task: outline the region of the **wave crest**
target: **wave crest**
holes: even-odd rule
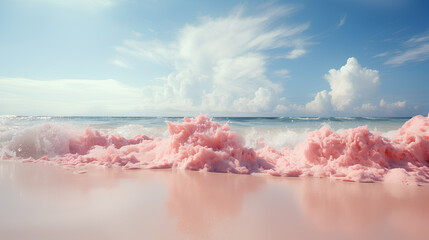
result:
[[[276,149],[269,145],[257,150],[245,146],[249,139],[244,139],[231,130],[227,124],[222,125],[203,115],[194,119],[186,118],[180,123],[167,122],[169,137],[148,137],[142,134],[131,138],[125,138],[119,135],[103,135],[93,129],[79,130],[69,126],[57,124],[44,124],[24,129],[17,133],[12,131],[1,134],[1,157],[24,159],[32,161],[44,161],[65,165],[83,167],[89,164],[108,166],[117,165],[126,168],[176,168],[220,172],[247,173],[267,173],[280,176],[309,176],[333,178],[349,181],[372,182],[383,181],[410,184],[418,184],[429,181],[429,117],[417,116],[408,121],[391,137],[384,137],[376,132],[372,133],[366,126],[336,132],[324,127],[319,130],[308,133],[307,138],[293,148]],[[259,135],[255,132],[246,137]]]

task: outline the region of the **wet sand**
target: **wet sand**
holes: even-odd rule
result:
[[[181,170],[130,170],[93,168],[84,174],[75,174],[69,170],[54,166],[13,161],[0,161],[0,239],[222,239],[382,239],[425,239],[429,234],[429,185],[419,187],[378,183],[355,183],[313,178],[288,178],[215,173],[205,173]]]

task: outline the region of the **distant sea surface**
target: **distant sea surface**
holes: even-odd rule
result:
[[[325,127],[338,131],[361,126],[367,126],[371,132],[378,132],[383,136],[388,137],[394,134],[409,118],[383,118],[361,117],[331,117],[327,118],[319,117],[213,117],[212,120],[223,124],[228,124],[233,131],[243,138],[247,147],[257,147],[255,144],[258,139],[264,139],[265,143],[276,148],[289,147],[293,147],[298,143],[304,140],[309,132]],[[25,142],[25,137],[30,138],[34,138],[38,133],[30,130],[44,124],[58,125],[62,128],[69,128],[79,130],[83,130],[88,127],[98,131],[103,134],[116,134],[128,138],[141,134],[149,136],[160,137],[167,137],[169,135],[166,122],[182,122],[184,117],[111,117],[101,116],[97,117],[75,116],[59,116],[55,117],[47,116],[22,116],[4,115],[0,117],[0,147],[6,142],[19,135]],[[24,132],[27,132],[28,136],[23,136]]]

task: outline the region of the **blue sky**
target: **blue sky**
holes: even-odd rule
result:
[[[407,0],[380,0],[274,1],[267,3],[248,1],[80,0],[2,0],[0,6],[0,114],[35,115],[191,115],[197,114],[247,116],[407,116],[429,113],[429,5],[427,1]]]

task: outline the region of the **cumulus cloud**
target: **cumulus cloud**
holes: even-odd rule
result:
[[[406,106],[406,101],[399,101],[391,103],[387,103],[384,99],[381,99],[379,103],[380,104],[367,103],[363,104],[360,106],[354,108],[354,111],[360,114],[372,115],[389,116],[394,116],[398,114],[405,114]]]
[[[317,93],[313,101],[310,102],[305,105],[305,110],[309,113],[318,113],[318,114],[322,113],[331,112],[332,107],[331,102],[331,98],[329,94],[326,90],[324,90]]]
[[[288,113],[291,109],[291,108],[283,104],[280,104],[276,105],[276,106],[273,112],[277,114],[283,114]]]
[[[391,109],[400,108],[404,108],[406,105],[406,101],[399,101],[392,103],[386,103],[384,99],[381,99],[379,104],[381,108],[382,107],[386,107]]]
[[[18,78],[0,78],[0,114],[9,114],[11,113],[25,115],[142,115],[141,109],[142,93],[138,88],[131,87],[112,79],[104,80],[62,79],[58,80],[46,81]]]
[[[387,103],[384,99],[379,99],[378,89],[380,84],[380,80],[378,71],[363,67],[358,63],[357,59],[352,57],[348,59],[345,65],[338,69],[333,69],[329,70],[325,77],[330,86],[330,90],[323,90],[315,94],[314,99],[306,104],[302,105],[281,103],[277,104],[273,112],[278,114],[314,116],[335,116],[340,115],[359,116],[363,115],[368,116],[395,116],[407,114],[406,101],[399,101],[391,103]]]
[[[347,107],[354,106],[360,102],[365,101],[374,94],[379,84],[379,80],[378,71],[365,68],[359,64],[356,58],[348,58],[346,65],[342,66],[339,70],[333,69],[329,70],[329,73],[325,75],[325,79],[329,82],[331,90],[329,93],[334,110],[345,110]]]
[[[268,79],[266,64],[269,57],[266,51],[276,49],[278,57],[285,56],[291,59],[297,58],[306,53],[305,42],[300,36],[310,25],[306,23],[292,26],[283,25],[278,27],[273,27],[273,22],[279,17],[289,13],[294,9],[288,8],[282,8],[272,9],[260,15],[252,16],[246,16],[243,12],[243,8],[238,8],[227,16],[218,18],[204,17],[195,24],[187,24],[178,31],[177,38],[168,42],[158,40],[152,41],[145,41],[125,40],[122,46],[115,47],[117,51],[125,56],[148,59],[156,63],[172,67],[172,72],[167,76],[162,78],[158,85],[146,86],[144,90],[145,94],[144,105],[147,109],[178,111],[245,112],[255,112],[272,111],[277,104],[282,87]],[[281,74],[285,76],[289,73],[282,70]]]

